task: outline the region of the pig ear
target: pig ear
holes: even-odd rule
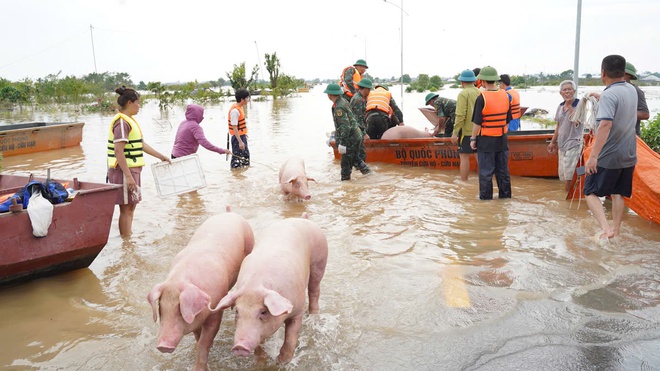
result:
[[[153,317],[154,322],[156,322],[158,318],[158,301],[161,295],[164,288],[164,284],[160,283],[156,285],[152,288],[152,289],[147,296],[147,299],[151,306],[152,307]]]
[[[289,300],[285,298],[275,291],[271,290],[266,290],[266,295],[264,299],[264,303],[267,308],[272,315],[277,316],[281,315],[285,313],[292,313],[293,306]]]
[[[208,306],[210,302],[211,297],[196,286],[191,284],[187,284],[179,297],[180,305],[180,309],[184,320],[189,324],[193,322],[195,316]]]
[[[222,298],[219,302],[217,306],[212,309],[209,305],[209,309],[214,312],[219,310],[223,310],[230,307],[234,305],[237,297],[236,291],[229,293]]]

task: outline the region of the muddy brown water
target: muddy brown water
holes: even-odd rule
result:
[[[188,370],[194,361],[194,338],[188,334],[173,354],[160,354],[156,349],[157,324],[153,322],[146,296],[151,287],[165,278],[172,259],[203,220],[229,206],[249,220],[256,234],[274,220],[308,214],[326,232],[330,249],[327,269],[322,284],[320,315],[306,316],[294,358],[286,370],[660,370],[660,228],[629,211],[625,215],[621,238],[602,246],[591,240],[598,228],[583,203],[567,203],[560,180],[512,177],[513,200],[479,201],[475,175],[466,184],[457,180],[458,173],[372,163],[375,174],[366,177],[354,172],[352,182],[339,182],[339,165],[325,144],[326,132],[331,131],[330,102],[317,86],[311,92],[275,102],[254,100],[247,108],[253,166],[245,171],[231,172],[225,157],[199,149],[208,186],[193,193],[159,199],[149,165],[143,171],[143,202],[137,207],[131,239],[119,237],[116,210],[107,246],[89,268],[0,289],[0,367],[11,370]],[[43,175],[49,167],[53,177],[103,182],[105,178],[105,141],[110,115],[33,114],[29,119],[80,120],[86,123],[81,147],[4,158],[4,172]],[[283,329],[264,344],[271,359],[263,365],[250,358],[232,357],[233,313],[227,312],[210,354],[209,368],[215,370],[277,369],[273,362],[283,338]],[[291,154],[304,157],[309,175],[318,181],[311,184],[312,200],[305,202],[285,202],[279,192],[276,175],[280,164]],[[168,155],[177,125],[183,118],[183,107],[176,107],[164,118],[153,103],[146,104],[137,116],[149,144]],[[209,139],[217,145],[225,145],[227,103],[207,107],[203,126]],[[407,124],[425,125],[423,116],[415,110],[424,94],[412,95],[406,102]]]

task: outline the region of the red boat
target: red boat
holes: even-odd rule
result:
[[[458,147],[452,144],[449,137],[430,137],[425,138],[382,140],[365,140],[367,162],[380,162],[419,167],[424,167],[442,170],[459,170],[459,160]],[[557,154],[549,154],[546,147],[552,138],[554,130],[534,130],[532,131],[512,131],[508,133],[509,157],[509,170],[511,175],[520,176],[543,177],[558,177],[558,159]],[[476,156],[471,156],[470,165],[471,171],[476,171],[477,165]],[[333,149],[335,159],[340,159],[340,155],[335,147],[334,139],[329,142]]]
[[[107,243],[114,210],[117,189],[120,185],[86,182],[80,182],[75,178],[70,181],[54,179],[75,191],[74,196],[71,201],[54,205],[52,222],[45,237],[34,237],[30,220],[27,211],[19,206],[19,211],[0,213],[0,237],[3,241],[0,245],[0,285],[4,285],[82,268],[89,266]],[[0,174],[0,196],[11,196],[20,190],[31,180],[46,181],[41,179],[23,176]]]

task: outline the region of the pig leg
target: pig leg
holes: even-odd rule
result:
[[[309,314],[317,314],[319,311],[320,283],[324,274],[327,258],[312,265],[309,279],[308,284],[309,310]]]
[[[277,358],[277,362],[281,364],[289,362],[293,357],[295,349],[297,345],[299,335],[302,324],[302,319],[303,315],[301,314],[294,316],[290,318],[285,321],[285,338],[279,354]]]
[[[208,357],[213,341],[219,330],[222,319],[223,312],[221,311],[217,313],[211,313],[202,326],[200,335],[197,339],[197,351],[195,363],[193,370],[198,371],[207,371]]]

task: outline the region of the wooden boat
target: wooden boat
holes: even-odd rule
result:
[[[423,167],[441,170],[459,170],[460,160],[457,146],[452,144],[449,137],[430,137],[426,138],[383,140],[365,140],[367,162],[379,162],[418,167]],[[558,155],[548,153],[547,146],[553,136],[554,130],[534,130],[508,132],[509,158],[509,170],[511,175],[537,177],[558,177]],[[476,156],[471,156],[470,163],[470,171],[475,171],[477,167]],[[340,155],[335,147],[334,138],[329,142],[333,149],[335,159],[340,159]]]
[[[31,223],[27,211],[19,206],[20,211],[0,213],[0,237],[3,241],[0,245],[0,285],[22,281],[86,267],[90,265],[107,243],[116,197],[116,192],[120,185],[86,182],[79,182],[75,177],[72,181],[55,180],[75,190],[72,201],[54,205],[52,222],[45,237],[38,238],[33,236]],[[24,176],[0,174],[0,195],[12,195],[19,191],[30,181],[30,177]],[[34,180],[45,181],[36,177]]]
[[[0,126],[0,151],[3,156],[11,156],[76,146],[80,144],[82,140],[82,129],[85,123],[50,123],[39,122],[35,123],[29,123]]]

